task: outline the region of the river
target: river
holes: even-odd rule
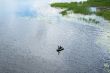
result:
[[[63,1],[65,0],[57,0],[53,1],[49,0],[2,0],[4,1],[0,1],[0,73],[107,73],[104,69],[104,63],[108,63],[109,58],[109,54],[108,49],[110,48],[109,43],[110,37],[109,22],[100,17],[96,17],[95,15],[89,16],[92,17],[98,18],[98,20],[102,22],[98,24],[92,23],[87,23],[83,21],[77,19],[79,16],[84,17],[84,16],[79,14],[77,15],[72,15],[64,17],[63,16],[59,14],[59,10],[51,7],[48,5],[52,2]],[[58,47],[58,45],[64,46],[64,50],[58,55],[57,51],[56,50]]]

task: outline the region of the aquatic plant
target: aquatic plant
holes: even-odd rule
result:
[[[104,63],[104,68],[105,72],[110,73],[110,67],[109,63]]]

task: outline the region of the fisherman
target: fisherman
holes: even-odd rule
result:
[[[62,50],[63,50],[65,49],[61,46],[58,46],[58,49],[56,51],[58,52],[58,56]]]

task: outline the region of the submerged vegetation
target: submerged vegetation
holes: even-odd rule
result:
[[[79,19],[84,21],[88,23],[93,23],[98,24],[100,22],[96,20],[91,18],[79,18]]]
[[[104,68],[105,72],[110,73],[110,67],[109,63],[104,63]]]
[[[63,14],[61,15],[67,15],[70,10],[72,13],[78,13],[86,15],[95,14],[98,16],[102,16],[104,18],[108,20],[110,20],[110,0],[102,0],[104,1],[100,0],[87,0],[89,1],[79,2],[73,2],[67,3],[69,2],[61,3],[52,3],[51,6],[53,7],[57,7],[58,8],[65,9],[59,13]],[[92,7],[93,7],[97,10],[96,11],[92,11],[91,8]]]

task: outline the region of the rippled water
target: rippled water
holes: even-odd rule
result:
[[[106,73],[104,70],[104,64],[109,57],[108,54],[107,49],[110,48],[109,44],[110,42],[107,40],[110,40],[109,35],[110,37],[109,25],[110,23],[102,18],[94,15],[88,16],[84,16],[79,14],[77,15],[74,14],[69,16],[64,17],[59,14],[59,10],[50,7],[49,3],[53,2],[57,1],[57,0],[54,1],[45,0],[2,0],[4,1],[0,1],[0,73]],[[99,21],[101,21],[100,24],[89,23],[83,22],[85,21],[78,20],[78,17],[89,17],[98,18]],[[58,45],[61,45],[66,49],[60,53],[60,56],[56,51]],[[58,1],[65,1],[63,0],[58,0]]]

